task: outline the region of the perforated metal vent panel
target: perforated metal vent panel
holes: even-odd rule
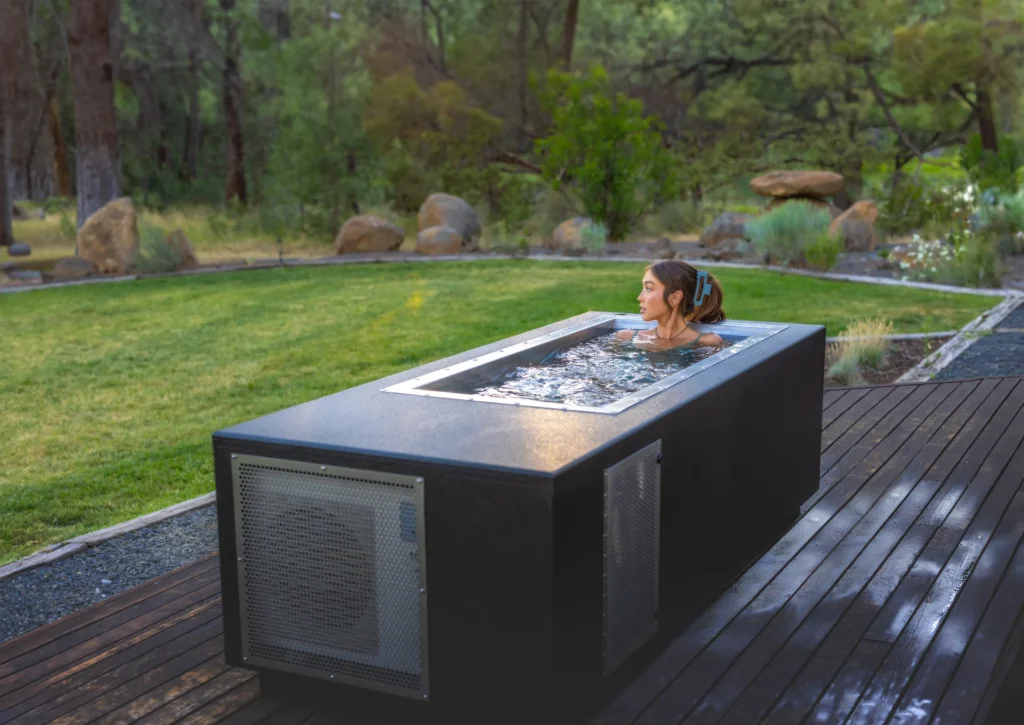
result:
[[[428,696],[426,657],[426,584],[422,478],[240,455],[232,460],[243,652],[247,663],[419,698]]]
[[[605,470],[604,565],[604,673],[609,674],[658,631],[660,525],[660,459],[661,443],[660,439]]]

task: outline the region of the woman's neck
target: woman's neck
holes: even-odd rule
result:
[[[680,335],[688,326],[687,322],[681,317],[677,315],[674,315],[665,321],[658,320],[658,325],[656,329],[656,338],[663,340],[670,340]]]

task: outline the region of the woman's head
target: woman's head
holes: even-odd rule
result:
[[[722,306],[723,294],[719,281],[708,272],[707,279],[712,288],[700,304],[695,306],[693,301],[697,290],[698,271],[690,265],[679,260],[665,260],[651,265],[646,269],[642,284],[643,288],[638,298],[642,316],[645,321],[659,320],[666,321],[677,314],[687,321],[698,322],[716,322],[726,319]]]

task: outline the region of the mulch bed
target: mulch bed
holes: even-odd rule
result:
[[[853,384],[866,385],[875,385],[891,383],[908,371],[925,357],[933,352],[949,339],[913,339],[891,341],[889,351],[878,368],[868,368],[860,372],[862,380]],[[825,367],[825,388],[851,386],[849,382],[833,379],[828,376],[828,363]]]

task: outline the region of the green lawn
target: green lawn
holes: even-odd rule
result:
[[[3,330],[0,345],[0,461],[0,564],[23,556],[43,546],[140,515],[212,490],[212,431],[590,310],[634,311],[644,265],[481,260],[473,263],[391,264],[282,269],[84,286],[0,296]],[[824,281],[762,271],[717,269],[725,290],[727,314],[735,319],[825,324],[833,335],[854,319],[885,314],[900,332],[945,330],[960,327],[996,302],[993,298]]]

